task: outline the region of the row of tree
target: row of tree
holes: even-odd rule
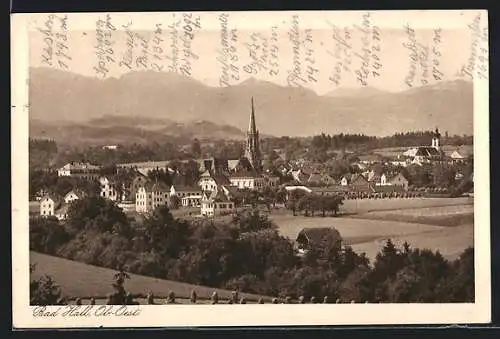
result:
[[[435,131],[418,131],[414,132],[396,133],[392,136],[380,137],[368,136],[361,134],[345,134],[341,133],[336,135],[331,135],[323,133],[313,136],[310,143],[311,147],[325,151],[329,149],[358,149],[362,148],[366,150],[370,149],[392,147],[407,147],[423,145],[428,145],[434,136]],[[467,145],[472,145],[472,136],[461,136],[457,135],[451,136],[446,132],[441,138],[443,144],[458,145],[456,146]]]

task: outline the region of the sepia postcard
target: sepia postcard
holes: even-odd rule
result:
[[[11,15],[12,79],[12,206],[13,328],[172,327],[334,325],[449,324],[489,323],[491,315],[488,85],[488,18],[486,10],[393,11],[176,12],[126,13],[61,13],[17,14]]]

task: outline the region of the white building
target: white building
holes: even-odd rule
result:
[[[236,186],[240,189],[263,189],[266,185],[266,179],[262,176],[249,172],[241,172],[232,174],[229,179],[232,186]]]
[[[212,171],[207,170],[201,174],[198,183],[202,191],[216,191],[218,186],[221,185],[229,185],[231,184],[229,180],[229,179],[222,175],[215,175],[210,172]]]
[[[118,193],[116,189],[115,184],[110,181],[107,177],[101,177],[99,180],[101,186],[100,191],[100,196],[103,198],[108,199],[113,201],[117,201],[118,199]]]
[[[342,186],[346,186],[349,185],[349,177],[347,176],[343,176],[340,181],[340,185]]]
[[[78,200],[84,197],[86,195],[82,192],[77,190],[70,190],[64,197],[64,199],[63,199],[66,204],[69,204],[76,200]]]
[[[205,192],[203,193],[201,201],[201,215],[203,216],[210,217],[230,214],[234,212],[235,206],[234,202],[229,199],[222,191],[212,191],[211,193]]]
[[[56,201],[49,196],[48,195],[41,198],[40,203],[40,215],[46,217],[55,215],[56,203]]]
[[[433,135],[431,142],[431,146],[422,146],[411,148],[404,152],[403,156],[407,158],[410,163],[420,165],[434,161],[441,160],[440,143],[440,134],[437,128]]]
[[[181,198],[181,203],[183,207],[201,207],[201,204],[202,194],[199,194],[195,195],[187,195]]]
[[[50,196],[46,196],[41,199],[40,204],[40,216],[45,217],[55,217],[60,220],[65,220],[67,217],[69,203],[67,203],[63,200],[52,199]]]
[[[136,193],[136,200],[135,204],[136,208],[136,212],[141,213],[148,213],[154,211],[158,207],[167,204],[168,200],[169,193],[169,189],[163,184],[159,182],[153,183],[149,182],[139,187]]]
[[[176,185],[171,185],[170,190],[170,196],[176,196],[182,199],[183,197],[190,196],[200,196],[201,198],[201,190],[199,187],[195,187]]]
[[[71,162],[58,169],[58,176],[78,177],[91,180],[93,179],[97,179],[99,176],[100,167],[93,165],[89,163],[79,162]]]

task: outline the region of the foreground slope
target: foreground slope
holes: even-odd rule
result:
[[[30,254],[30,264],[35,264],[36,268],[32,275],[31,279],[35,279],[46,274],[52,277],[60,287],[64,296],[86,298],[90,297],[103,298],[108,294],[113,292],[112,285],[113,277],[116,271],[110,269],[89,265],[82,263],[31,251]],[[221,299],[228,299],[231,295],[231,291],[189,284],[173,281],[158,279],[134,274],[130,274],[131,279],[125,282],[125,289],[133,294],[145,294],[150,291],[156,296],[166,297],[170,291],[173,291],[178,298],[188,298],[192,290],[195,290],[200,299],[207,298],[216,290]],[[251,300],[257,300],[259,296],[244,293],[240,293],[241,296]]]

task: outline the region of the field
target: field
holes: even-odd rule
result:
[[[365,199],[345,200],[339,211],[345,214],[357,214],[378,211],[400,210],[405,209],[412,209],[429,207],[452,206],[473,205],[473,198],[467,197],[461,197],[459,198],[407,198],[385,199]]]
[[[474,205],[450,205],[448,206],[444,206],[409,209],[394,210],[386,211],[375,211],[361,214],[355,217],[366,219],[379,220],[388,220],[413,223],[418,223],[439,226],[458,226],[466,224],[473,224],[474,220]]]
[[[438,250],[448,259],[455,259],[467,246],[473,246],[473,218],[474,206],[471,198],[427,198],[414,199],[346,200],[340,211],[347,215],[339,217],[315,217],[293,216],[289,214],[271,214],[270,216],[278,226],[281,234],[294,240],[302,229],[306,227],[333,227],[337,229],[348,244],[352,245],[353,249],[359,252],[365,252],[372,262],[387,239],[391,238],[395,243],[400,245],[405,241],[415,248]]]
[[[93,296],[100,302],[104,302],[107,294],[114,292],[111,285],[113,277],[116,272],[112,270],[34,252],[30,252],[30,264],[36,264],[36,270],[32,274],[32,278],[37,278],[42,274],[46,274],[52,277],[61,288],[65,296],[70,297],[76,296],[88,299]],[[170,291],[173,291],[180,302],[188,302],[187,298],[189,297],[192,290],[196,290],[199,300],[204,299],[206,303],[210,295],[217,290],[220,299],[226,299],[230,297],[231,291],[159,279],[143,276],[131,274],[131,279],[125,282],[125,289],[133,294],[138,294],[145,295],[149,290],[159,299],[166,297]],[[258,300],[259,296],[242,293],[239,295],[246,298],[250,301],[254,301]],[[143,298],[139,298],[138,302],[145,302]],[[270,298],[263,298],[269,302]]]

